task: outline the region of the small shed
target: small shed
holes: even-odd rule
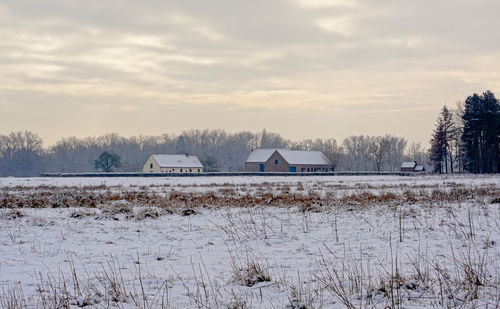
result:
[[[415,161],[409,161],[407,162],[403,162],[401,168],[401,172],[414,172],[415,170],[416,165],[417,167],[417,162]]]
[[[203,166],[197,157],[193,155],[185,154],[155,154],[150,156],[146,162],[143,167],[143,172],[146,173],[203,173]]]

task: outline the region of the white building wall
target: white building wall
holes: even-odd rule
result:
[[[153,157],[154,156],[150,156],[146,162],[143,167],[143,173],[201,173],[203,172],[203,168],[184,167],[160,167],[159,165]]]

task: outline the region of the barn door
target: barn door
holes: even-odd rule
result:
[[[265,167],[264,164],[260,164],[260,172],[264,172]]]

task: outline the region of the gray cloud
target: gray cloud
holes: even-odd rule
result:
[[[357,133],[394,132],[422,142],[427,142],[437,110],[444,104],[452,105],[470,93],[500,88],[500,70],[497,64],[500,53],[500,43],[495,37],[500,21],[495,14],[500,11],[500,2],[491,0],[381,1],[358,0],[192,1],[97,1],[55,0],[50,1],[5,0],[0,7],[0,133],[27,127],[42,133],[46,140],[52,142],[65,131],[77,136],[116,131],[127,133],[177,132],[192,127],[224,127],[229,130],[243,129],[258,130],[264,127],[282,132],[292,138],[330,136],[340,138]],[[399,121],[417,116],[427,121]],[[64,129],[69,122],[74,127],[69,131]],[[65,117],[81,118],[68,122]],[[135,116],[147,119],[133,121]],[[86,125],[91,119],[92,129]]]

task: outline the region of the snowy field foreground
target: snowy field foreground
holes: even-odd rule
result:
[[[258,177],[132,178],[0,178],[0,308],[361,308],[432,308],[436,307],[495,308],[500,306],[500,176],[401,176]]]

